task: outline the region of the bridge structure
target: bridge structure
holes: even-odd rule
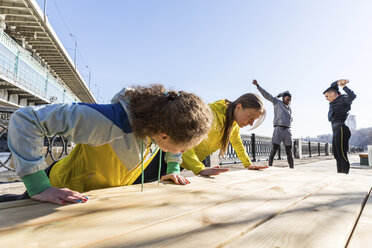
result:
[[[0,106],[17,108],[25,106],[55,103],[82,102],[92,103],[97,102],[81,75],[77,69],[76,65],[69,55],[42,11],[35,0],[2,0],[0,4]]]

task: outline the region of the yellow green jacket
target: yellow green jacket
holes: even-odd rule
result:
[[[182,161],[181,167],[186,169],[191,170],[196,174],[205,169],[205,165],[201,162],[209,155],[220,149],[221,145],[221,141],[226,120],[226,110],[227,106],[225,100],[221,100],[210,104],[209,105],[213,113],[214,117],[212,128],[210,132],[208,133],[208,137],[201,142],[200,144],[189,150],[185,152],[182,156],[183,163]],[[232,132],[230,137],[230,141],[238,157],[242,162],[244,167],[248,167],[251,163],[249,156],[246,152],[241,140],[240,135],[240,129],[237,123],[234,121]]]

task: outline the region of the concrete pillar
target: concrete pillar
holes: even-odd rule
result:
[[[8,91],[5,89],[0,89],[0,98],[3,100],[7,101],[8,99]]]
[[[19,105],[23,107],[26,106],[27,106],[27,99],[23,98],[24,99],[20,99],[20,104]]]
[[[6,29],[6,25],[5,20],[6,15],[2,15],[4,14],[0,15],[0,30],[4,30],[3,31]]]
[[[302,144],[301,139],[295,139],[296,146],[293,148],[295,149],[294,152],[296,155],[295,157],[299,159],[303,158],[302,157]]]
[[[16,94],[13,94],[9,95],[9,102],[13,103],[17,105],[18,105],[18,95]]]

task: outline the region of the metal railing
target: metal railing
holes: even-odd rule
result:
[[[250,135],[241,135],[243,145],[247,153],[253,162],[264,160],[268,160],[272,147],[271,137],[259,136],[254,134]],[[332,145],[328,143],[310,142],[295,139],[293,142],[292,151],[295,158],[329,155],[332,153]],[[45,158],[50,158],[52,162],[53,162],[67,155],[69,150],[69,141],[60,135],[56,135],[52,137],[45,137],[44,143],[45,151]],[[11,154],[7,146],[6,139],[7,141],[7,126],[0,124],[1,131],[0,132],[0,155],[2,155],[0,159],[0,169],[4,168],[8,170],[14,170],[10,163]],[[235,151],[230,143],[224,158],[220,159],[220,163],[236,163],[240,161]],[[284,145],[282,143],[275,158],[280,160],[286,157]],[[362,148],[355,147],[351,146],[348,151],[352,153],[363,152]]]
[[[253,162],[264,160],[268,160],[270,153],[272,149],[272,142],[270,137],[260,136],[254,134],[249,135],[241,135],[243,145],[247,153]],[[314,142],[307,141],[303,141],[299,139],[294,139],[292,146],[292,151],[295,158],[309,157],[320,156],[328,156],[333,154],[332,148],[332,144],[328,143]],[[230,142],[227,151],[224,158],[220,159],[220,163],[236,163],[240,161]],[[286,158],[286,154],[284,145],[282,143],[276,155],[276,159],[280,160]],[[359,147],[349,146],[349,153],[355,153],[364,151],[364,149]]]

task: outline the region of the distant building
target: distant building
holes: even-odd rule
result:
[[[345,123],[350,129],[351,131],[355,131],[357,130],[356,119],[356,115],[349,115]]]

